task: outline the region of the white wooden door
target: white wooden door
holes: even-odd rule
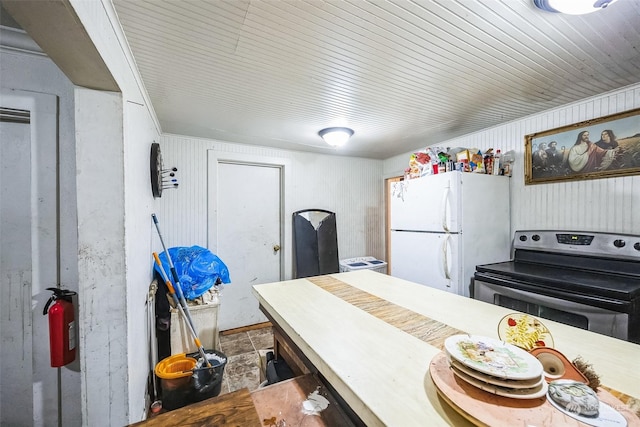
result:
[[[2,280],[2,294],[0,301],[0,425],[31,425],[36,426],[56,424],[59,400],[58,381],[66,376],[65,368],[61,368],[60,377],[57,370],[50,367],[48,321],[42,310],[51,293],[45,289],[57,284],[56,237],[56,172],[57,100],[53,95],[3,89],[0,98],[0,107],[21,110],[31,117],[23,123],[0,120],[0,269]]]
[[[210,215],[210,249],[223,260],[229,269],[232,284],[224,286],[219,313],[218,324],[221,331],[255,324],[267,321],[266,317],[260,312],[257,301],[252,292],[252,285],[283,280],[283,232],[282,195],[283,165],[247,163],[226,160],[220,157],[211,160],[216,165],[210,165],[210,173],[214,173],[216,177],[214,185],[209,192],[209,197],[215,198],[215,202],[209,204],[215,208],[215,215]]]

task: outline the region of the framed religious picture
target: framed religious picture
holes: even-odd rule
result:
[[[525,185],[572,180],[581,180],[640,174],[640,108],[630,111],[619,113],[525,136]]]

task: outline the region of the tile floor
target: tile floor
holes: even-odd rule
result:
[[[273,336],[272,327],[267,327],[263,328],[228,335],[220,335],[220,350],[227,358],[227,362],[223,376],[221,395],[246,387],[251,391],[257,389],[260,383],[260,350],[264,350],[273,349]]]

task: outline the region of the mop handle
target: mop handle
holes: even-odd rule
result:
[[[179,284],[179,280],[178,275],[169,252],[166,246],[162,235],[160,229],[157,217],[153,212],[152,217],[156,228],[162,245],[168,261],[172,273],[173,279],[173,283],[176,285],[178,297],[185,310],[186,316],[193,327],[193,322],[190,315],[182,290]]]
[[[160,229],[158,220],[156,215],[152,212],[152,218],[165,253],[177,288],[177,293],[180,300],[180,304],[183,310],[183,314],[188,323],[194,331],[194,337],[198,337],[195,333],[195,326],[192,319],[181,288],[179,282],[178,275],[169,252],[166,246]],[[207,367],[210,367],[208,360],[204,355],[204,351],[201,352]],[[165,271],[160,263],[160,268],[164,274],[166,282],[168,279]]]
[[[166,253],[171,272],[173,277],[174,283],[179,282],[177,272],[171,258],[164,241],[162,234],[160,230],[159,223],[156,215],[152,212],[152,218],[154,222],[157,232],[165,253]]]
[[[153,252],[154,259],[160,270],[162,278],[163,278],[171,296],[178,307],[182,309],[182,307],[176,295],[174,287],[171,282],[167,276],[162,264],[156,252]]]
[[[198,337],[193,324],[191,318],[186,315],[184,310],[176,295],[175,290],[171,282],[168,278],[160,260],[157,253],[153,251],[153,256],[155,261],[159,268],[163,279],[179,311],[183,317],[186,321],[187,325],[200,354],[204,361],[207,367],[211,367],[211,366],[205,354],[202,344]]]

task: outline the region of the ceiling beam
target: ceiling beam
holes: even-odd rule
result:
[[[13,0],[2,0],[2,6],[11,16],[29,35],[75,85],[97,90],[112,91],[120,91],[119,87],[74,10],[69,0],[47,0],[35,1]]]

